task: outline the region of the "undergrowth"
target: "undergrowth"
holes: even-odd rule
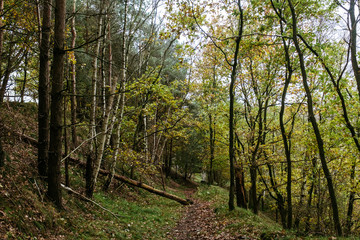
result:
[[[183,211],[183,207],[179,203],[155,195],[140,189],[133,188],[121,183],[115,183],[110,190],[106,192],[99,190],[95,192],[93,200],[108,210],[102,209],[92,203],[80,199],[74,194],[63,192],[64,210],[58,211],[46,198],[46,184],[36,176],[36,149],[5,132],[0,132],[0,137],[4,138],[4,150],[8,154],[4,166],[0,168],[0,239],[42,239],[46,240],[57,239],[169,239],[168,233],[173,229]],[[216,220],[226,226],[226,230],[232,232],[236,236],[245,236],[249,239],[345,239],[328,237],[298,237],[292,232],[285,232],[280,225],[263,214],[255,215],[249,210],[237,208],[233,211],[228,212],[228,191],[220,187],[201,184],[193,197],[205,201],[211,202],[213,210],[216,214]],[[36,125],[32,119],[36,119],[35,107],[31,105],[28,108],[19,104],[17,111],[11,112],[4,112],[0,120],[20,132],[34,136],[36,131]],[[71,188],[82,194],[84,190],[84,171],[72,165],[70,170]],[[166,191],[184,198],[190,194],[184,186],[167,179]],[[152,184],[161,190],[162,185],[155,182],[162,182],[156,179]],[[24,119],[18,122],[17,129],[14,122],[10,119]],[[27,117],[23,116],[21,112],[26,113]],[[101,178],[98,185],[101,186]]]
[[[3,140],[4,149],[7,154],[4,166],[0,168],[0,239],[42,239],[46,240],[71,239],[168,239],[166,234],[175,224],[181,213],[182,206],[178,203],[141,190],[129,187],[121,183],[115,183],[108,192],[101,191],[101,178],[99,182],[99,190],[95,192],[93,200],[109,211],[105,211],[92,203],[80,199],[74,194],[63,191],[63,200],[64,210],[58,211],[46,198],[46,183],[37,177],[36,154],[37,150],[32,146],[25,143],[5,131],[0,131],[0,136]],[[9,106],[3,109],[0,119],[2,123],[18,132],[36,137],[36,107],[29,104]],[[71,188],[84,195],[84,175],[83,170],[71,165],[70,176]],[[21,121],[12,121],[15,119],[21,119]],[[176,190],[171,192],[179,194]]]
[[[45,198],[45,186],[39,179],[21,174],[14,179],[16,168],[5,168],[1,171],[0,218],[0,224],[6,222],[1,225],[0,239],[167,239],[166,234],[175,224],[181,213],[182,206],[178,203],[146,192],[142,190],[133,189],[121,184],[117,189],[107,192],[99,191],[94,194],[93,200],[109,211],[105,211],[92,203],[80,199],[73,194],[63,192],[64,210],[58,211]],[[73,189],[79,188],[75,184],[80,181],[81,174],[71,174]]]

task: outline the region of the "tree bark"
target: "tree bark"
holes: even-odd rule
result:
[[[357,23],[358,21],[355,16],[355,5],[356,1],[354,0],[350,0],[350,6],[349,10],[350,18],[350,54],[353,71],[357,85],[358,94],[360,99],[360,71],[357,59]]]
[[[115,110],[113,113],[112,119],[109,127],[111,132],[112,132],[114,125],[116,130],[114,146],[115,146],[115,150],[113,154],[112,160],[110,164],[110,174],[107,179],[104,185],[104,189],[107,189],[110,185],[113,179],[115,173],[115,169],[117,161],[119,155],[119,151],[121,138],[122,121],[124,112],[125,104],[125,95],[126,83],[127,73],[126,75],[127,67],[127,56],[126,43],[127,15],[127,9],[128,7],[127,0],[124,0],[124,17],[122,33],[121,38],[122,36],[121,51],[121,70],[119,94],[115,106]],[[119,115],[117,113],[119,108]],[[115,124],[116,119],[117,123]]]
[[[213,127],[213,117],[211,113],[209,115],[209,138],[210,154],[210,158],[209,171],[208,184],[213,184],[214,177],[213,170],[214,155],[215,145],[215,138],[214,134],[215,130]]]
[[[43,15],[41,32],[40,53],[39,79],[38,92],[39,97],[38,112],[38,171],[40,176],[45,177],[47,176],[47,167],[49,144],[49,114],[50,110],[49,91],[50,93],[49,80],[50,71],[49,62],[50,39],[51,25],[51,0],[44,0],[43,5]]]
[[[96,146],[98,145],[96,137],[96,117],[97,97],[98,71],[98,58],[100,50],[100,41],[101,40],[97,39],[96,44],[93,62],[92,87],[92,97],[90,117],[90,134],[93,140],[90,146],[90,151],[87,163],[90,164],[86,169],[88,171],[87,174],[91,174],[91,177],[86,177],[86,181],[92,181],[90,182],[86,182],[86,197],[92,198],[95,187],[97,174],[95,160],[98,156],[97,150]],[[104,5],[100,4],[100,8],[97,37],[101,37],[100,36],[102,32],[103,22],[103,18],[102,14],[103,6]],[[88,160],[91,159],[91,161]]]
[[[240,167],[235,167],[235,176],[236,194],[237,206],[242,208],[247,209],[247,199],[245,186],[244,179],[244,175],[243,168],[242,166]]]
[[[354,189],[356,187],[355,182],[356,163],[356,159],[355,161],[354,159],[351,167],[350,180],[350,192],[349,196],[347,214],[346,216],[345,231],[348,236],[351,232],[351,228],[353,224],[352,221],[352,217],[354,208],[355,194],[356,193]]]
[[[289,47],[287,46],[285,38],[282,38],[284,50],[286,63],[286,67],[287,71],[283,90],[281,100],[281,106],[279,118],[281,133],[283,141],[286,159],[287,165],[287,183],[286,187],[287,195],[287,223],[286,228],[291,230],[292,226],[292,172],[291,151],[291,147],[286,133],[284,120],[285,104],[286,97],[288,88],[290,83],[293,71],[291,65],[289,51]],[[280,20],[281,32],[283,35],[283,26]]]
[[[50,136],[48,167],[48,197],[55,203],[58,208],[62,208],[62,196],[60,182],[61,184],[61,173],[62,143],[61,139],[62,133],[62,104],[63,98],[62,94],[63,88],[64,66],[64,59],[65,53],[64,49],[65,31],[66,5],[66,0],[55,0],[55,16],[54,39],[53,59],[52,72],[51,71],[52,79],[51,104]]]
[[[76,95],[76,73],[75,52],[73,56],[75,58],[71,60],[71,95],[70,99],[71,103],[71,127],[72,143],[74,149],[78,145],[77,140],[76,119],[77,106]],[[76,39],[77,35],[75,25],[76,17],[75,19],[76,9],[76,0],[73,0],[72,13],[73,15],[71,21],[71,32],[72,36],[71,41],[71,49],[75,48]]]
[[[235,209],[234,201],[235,185],[235,176],[234,161],[235,157],[234,150],[234,103],[235,99],[234,88],[236,80],[237,71],[238,63],[238,56],[240,47],[240,43],[242,38],[243,24],[243,11],[241,5],[241,1],[239,0],[237,2],[240,13],[240,16],[238,24],[238,35],[235,39],[235,49],[233,61],[232,66],[232,70],[230,80],[229,95],[230,99],[229,118],[229,150],[230,172],[230,178],[229,201],[228,203],[230,211]]]
[[[12,63],[11,52],[13,51],[13,47],[14,43],[10,43],[9,51],[9,55],[8,55],[6,68],[4,71],[2,79],[2,83],[0,89],[0,104],[4,102],[4,98],[5,96],[6,90],[10,76],[11,72],[11,67]],[[1,80],[1,76],[0,78]]]
[[[24,66],[24,76],[20,92],[20,102],[23,103],[24,103],[24,99],[25,91],[27,80],[27,76],[28,60],[28,52],[25,53]]]

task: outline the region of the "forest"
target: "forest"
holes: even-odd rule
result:
[[[121,218],[114,208],[118,202],[108,205],[106,201],[120,197],[140,206],[146,202],[166,201],[174,212],[183,205],[189,208],[223,199],[222,203],[210,211],[236,222],[233,212],[251,215],[255,219],[265,217],[279,225],[280,231],[241,238],[230,231],[218,238],[165,236],[106,235],[76,235],[78,239],[294,239],[311,236],[351,237],[360,237],[360,171],[360,69],[357,43],[360,17],[360,1],[350,0],[68,0],[0,0],[0,239],[75,239],[75,235],[63,235],[58,225],[66,232],[66,221],[70,221],[63,212],[80,205],[84,201],[103,210],[115,219]],[[25,216],[25,208],[38,209],[32,220],[39,230],[34,230],[25,223],[14,224]],[[34,218],[51,214],[51,224]],[[181,225],[181,216],[176,215],[173,224]],[[26,192],[34,202],[25,204]],[[208,215],[209,222],[219,216]],[[16,210],[21,205],[24,211]]]

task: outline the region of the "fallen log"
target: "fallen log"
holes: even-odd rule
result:
[[[184,199],[177,196],[161,190],[159,190],[141,182],[116,174],[115,173],[114,178],[118,180],[133,186],[141,188],[147,191],[166,198],[176,201],[184,205],[189,205],[193,203],[193,201],[189,199]],[[35,147],[39,146],[38,145],[38,141],[35,139],[13,130],[6,126],[0,123],[0,130],[1,128],[17,136],[23,141]],[[74,158],[70,157],[69,158],[70,161],[75,163],[82,167],[86,168],[86,163]],[[106,170],[100,168],[99,173],[106,176],[110,174],[110,172]]]
[[[191,199],[184,199],[177,196],[161,190],[159,190],[141,182],[116,174],[115,173],[114,178],[115,179],[133,186],[141,188],[147,191],[166,198],[176,201],[182,204],[183,205],[189,205],[194,203]],[[80,166],[84,168],[86,167],[86,163],[74,158],[69,158],[71,162],[75,163]],[[110,174],[110,172],[106,170],[100,168],[99,173],[106,176]]]
[[[0,129],[2,129],[6,131],[15,136],[19,137],[22,141],[27,143],[35,147],[39,146],[38,145],[38,141],[36,139],[19,132],[8,127],[1,123],[0,124]]]

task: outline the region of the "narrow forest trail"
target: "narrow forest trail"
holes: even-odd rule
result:
[[[247,239],[251,239],[246,237],[240,236],[235,236],[228,231],[227,231],[226,227],[229,223],[218,221],[215,214],[214,210],[211,206],[211,202],[203,201],[197,199],[193,199],[194,204],[185,207],[183,215],[180,219],[175,227],[167,235],[168,239],[177,240],[203,240],[207,239],[209,240],[218,239],[224,240]],[[187,198],[191,198],[195,190],[186,192]]]

